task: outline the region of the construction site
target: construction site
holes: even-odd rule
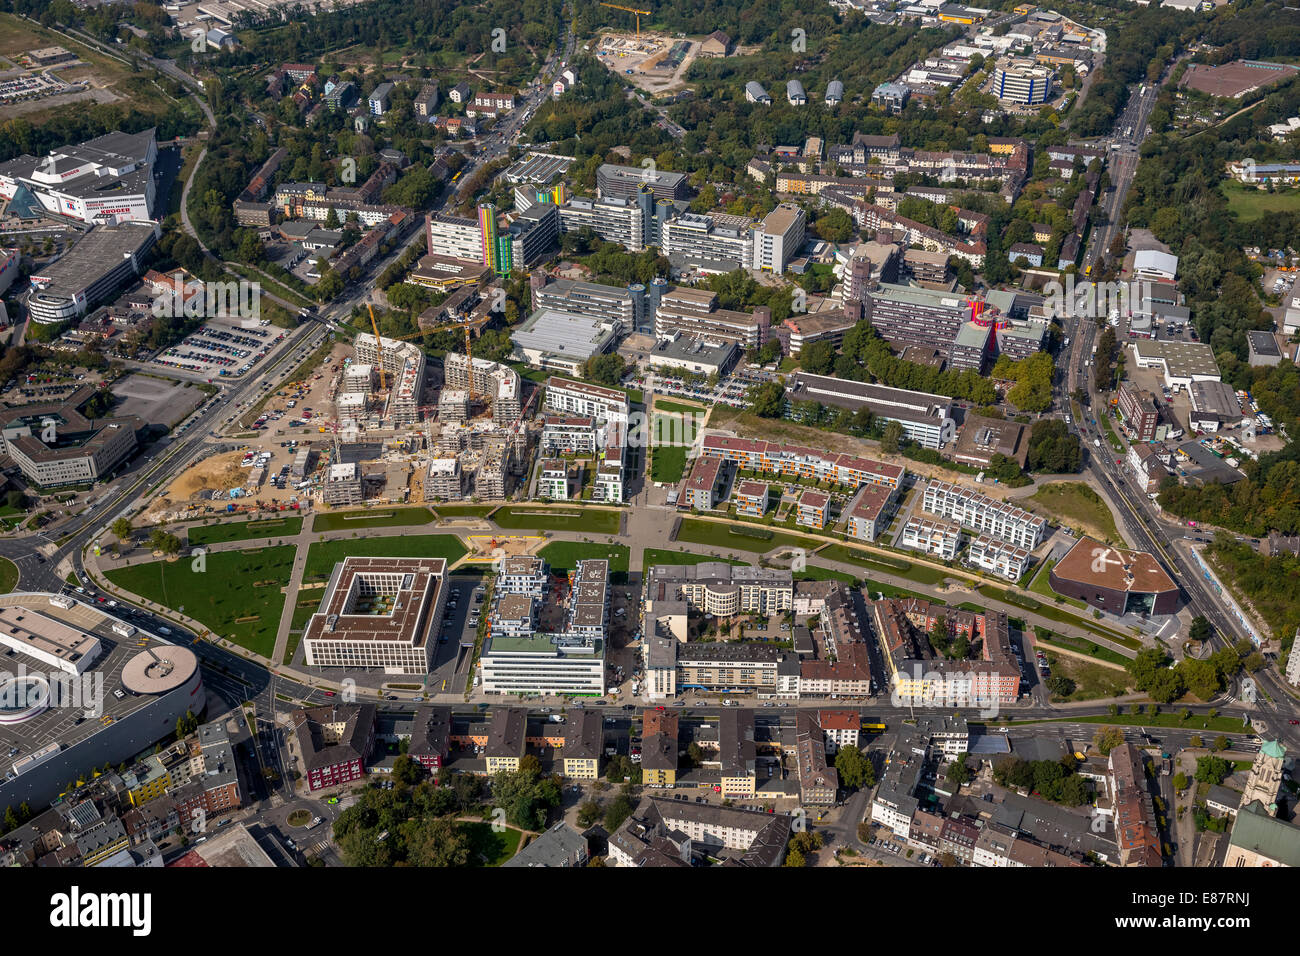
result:
[[[528,421],[540,392],[533,386],[525,400],[525,382],[510,366],[453,352],[431,361],[414,342],[380,336],[375,333],[358,333],[352,344],[337,344],[318,370],[304,380],[285,383],[260,410],[232,451],[229,439],[166,486],[149,510],[153,520],[172,520],[199,514],[255,512],[425,502],[505,500],[519,487],[528,471],[533,440]],[[466,329],[466,351],[473,349]]]
[[[686,85],[683,78],[700,52],[701,42],[663,33],[611,32],[602,33],[595,42],[594,51],[602,63],[629,83],[646,92],[657,95],[679,91]]]

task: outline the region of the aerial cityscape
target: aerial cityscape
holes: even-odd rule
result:
[[[1279,0],[1079,0],[970,6],[950,0],[790,0],[784,3],[396,0],[0,0],[0,757],[0,865],[22,868],[886,868],[906,879],[918,869],[1040,868],[1219,871],[1300,865],[1300,286],[1300,10]],[[52,925],[107,925],[76,886],[53,905]],[[1251,926],[1222,875],[1204,928]],[[1158,876],[1126,902],[1147,915],[1166,907]]]

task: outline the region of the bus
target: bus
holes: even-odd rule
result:
[[[886,725],[883,723],[868,723],[864,722],[861,726],[861,729],[866,732],[875,733],[883,733],[886,729]]]

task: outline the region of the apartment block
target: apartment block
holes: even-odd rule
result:
[[[1047,520],[1009,504],[947,482],[931,481],[926,485],[922,505],[924,511],[950,520],[967,528],[1031,551],[1041,543],[1047,530]]]
[[[899,546],[917,550],[935,556],[944,561],[955,560],[961,537],[960,528],[950,523],[913,516],[906,522],[899,540]]]

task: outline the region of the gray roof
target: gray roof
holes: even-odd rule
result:
[[[1231,846],[1254,852],[1290,867],[1300,866],[1300,827],[1286,821],[1271,816],[1259,801],[1252,801],[1249,805],[1242,807],[1236,815],[1229,842]]]
[[[582,834],[562,822],[557,824],[530,842],[512,858],[502,865],[506,867],[574,867],[585,861],[587,854],[587,840]]]

